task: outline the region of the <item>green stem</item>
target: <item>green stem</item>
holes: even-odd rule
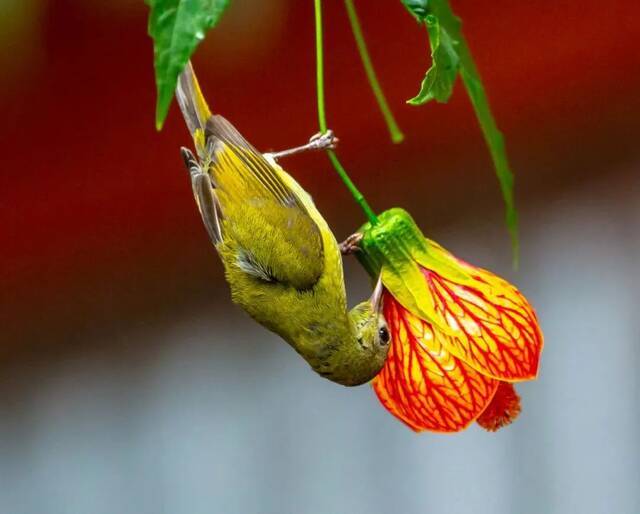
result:
[[[323,133],[327,131],[327,125],[325,107],[324,80],[323,32],[322,23],[322,9],[321,0],[314,0],[315,16],[316,61],[316,73],[317,95],[318,116],[320,131]],[[363,210],[369,222],[373,225],[378,223],[377,217],[362,194],[351,180],[334,151],[327,151],[330,160],[335,169],[355,200]]]
[[[403,141],[404,137],[396,122],[379,82],[370,57],[359,19],[353,0],[345,0],[345,5],[351,27],[367,78],[380,110],[389,130],[392,142],[399,143]]]
[[[321,0],[314,0],[315,18],[315,35],[316,57],[316,79],[317,101],[318,115],[320,131],[324,133],[327,131],[327,126],[325,108],[324,81],[324,61],[323,42],[322,11]]]
[[[378,219],[375,213],[371,208],[361,192],[357,188],[350,178],[333,150],[328,150],[328,155],[330,160],[338,174],[349,190],[351,194],[363,210],[369,222],[373,225],[378,224]]]

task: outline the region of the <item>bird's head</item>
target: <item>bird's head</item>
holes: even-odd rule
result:
[[[361,354],[359,359],[362,364],[358,378],[353,385],[364,383],[374,378],[383,366],[389,349],[390,335],[382,310],[382,296],[383,290],[382,283],[379,281],[370,299],[362,302],[354,307],[350,312],[350,317],[355,329],[355,334],[357,342],[357,352]]]

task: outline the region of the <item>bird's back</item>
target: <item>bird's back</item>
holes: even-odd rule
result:
[[[221,116],[212,116],[206,126],[206,141],[211,157],[206,169],[212,181],[219,235],[216,246],[223,261],[233,300],[244,308],[254,319],[280,335],[306,357],[317,354],[320,347],[338,345],[349,331],[341,257],[336,240],[308,194],[282,168],[259,153]]]
[[[326,365],[326,355],[353,338],[347,311],[341,257],[336,240],[307,193],[276,163],[267,159],[243,138],[233,126],[223,118],[212,114],[202,94],[192,67],[189,63],[179,78],[176,96],[187,125],[193,137],[199,159],[183,148],[183,155],[191,176],[194,195],[205,226],[223,262],[233,299],[260,323],[282,336],[318,371]]]

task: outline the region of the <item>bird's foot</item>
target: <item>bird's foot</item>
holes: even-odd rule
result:
[[[185,147],[180,148],[182,158],[186,169],[191,175],[200,171],[200,167],[197,159],[191,150]]]
[[[339,140],[335,135],[333,131],[329,129],[325,133],[319,132],[312,136],[309,141],[309,145],[314,149],[321,150],[331,149],[335,149]]]
[[[351,235],[338,245],[340,249],[342,255],[351,255],[361,250],[359,245],[363,238],[363,234],[358,232]]]

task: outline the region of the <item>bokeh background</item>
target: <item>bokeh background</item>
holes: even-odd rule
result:
[[[177,148],[190,141],[175,106],[162,133],[155,132],[152,44],[146,33],[146,8],[141,0],[0,0],[0,499],[0,512],[9,514],[392,513],[640,513],[640,329],[638,324],[640,243],[640,3],[633,1],[478,2],[454,0],[486,83],[516,171],[522,242],[521,270],[513,272],[499,191],[479,130],[460,84],[449,105],[407,106],[429,64],[426,36],[395,0],[356,1],[374,61],[407,141],[391,145],[361,68],[341,1],[325,2],[329,124],[340,136],[343,161],[377,211],[399,204],[411,211],[427,234],[467,260],[513,279],[536,306],[547,339],[539,381],[519,386],[525,409],[515,424],[493,435],[474,427],[458,435],[414,434],[385,412],[368,386],[348,390],[317,377],[293,351],[231,304],[221,268],[198,217]],[[195,65],[209,101],[262,150],[280,149],[303,142],[316,131],[312,1],[235,0],[220,25],[197,51]],[[313,196],[339,239],[347,236],[363,219],[322,154],[293,157],[285,164]],[[368,280],[354,261],[345,262],[351,304],[368,293]]]

